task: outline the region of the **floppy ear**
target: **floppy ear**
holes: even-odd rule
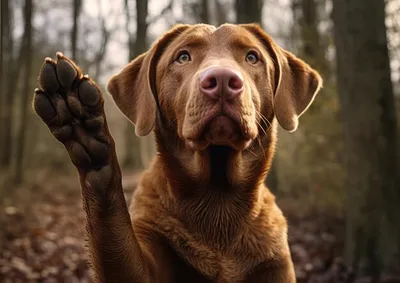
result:
[[[317,71],[313,69],[306,63],[291,53],[277,46],[273,40],[263,31],[259,25],[253,24],[241,25],[251,32],[263,43],[274,63],[274,111],[279,124],[287,131],[292,132],[296,130],[298,126],[298,118],[306,111],[313,101],[316,95],[322,86],[322,79]]]
[[[163,35],[158,41],[154,43],[150,50],[140,55],[123,68],[121,72],[113,76],[108,83],[107,88],[109,92],[112,96],[117,106],[126,117],[136,126],[135,131],[138,136],[145,136],[149,134],[153,128],[156,120],[157,104],[156,73],[156,66],[164,50],[177,36],[190,27],[190,25],[175,25],[172,29]]]

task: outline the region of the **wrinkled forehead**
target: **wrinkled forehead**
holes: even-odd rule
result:
[[[253,34],[244,28],[238,25],[224,24],[217,28],[215,26],[203,24],[197,24],[186,30],[175,39],[165,52],[167,56],[172,55],[183,49],[189,49],[191,50],[198,49],[204,52],[212,52],[216,54],[223,54],[230,51],[251,48],[255,48],[259,46],[259,42]]]

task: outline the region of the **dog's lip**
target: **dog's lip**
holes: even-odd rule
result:
[[[190,137],[185,138],[187,145],[194,150],[199,151],[205,150],[208,146],[213,145],[224,145],[229,146],[237,150],[245,148],[250,144],[253,139],[250,134],[246,132],[241,120],[240,115],[234,115],[234,113],[226,113],[219,111],[212,111],[203,122],[196,134]],[[225,141],[216,139],[215,140],[207,138],[207,130],[211,123],[222,118],[222,119],[227,118],[226,123],[230,121],[235,125],[231,125],[236,127],[237,135],[234,140]]]
[[[225,145],[230,143],[230,141],[235,140],[242,138],[239,128],[236,122],[231,119],[225,115],[219,115],[214,118],[211,122],[206,125],[203,135],[210,143],[218,145]]]
[[[186,139],[194,142],[198,140],[203,136],[206,129],[209,124],[214,120],[220,116],[223,116],[228,118],[234,122],[237,126],[240,132],[238,133],[245,139],[252,139],[251,135],[246,129],[243,124],[242,118],[241,118],[239,113],[235,113],[235,111],[222,111],[219,109],[215,108],[211,110],[210,111],[207,116],[204,120],[196,133],[196,134],[191,135],[190,137],[186,137]]]
[[[214,119],[218,116],[222,114],[220,110],[217,108],[215,108],[210,110],[207,116],[201,124],[201,125],[196,133],[188,138],[188,140],[190,140],[194,141],[199,140],[204,133],[205,130],[208,124]]]
[[[198,140],[187,139],[186,142],[187,146],[191,149],[195,151],[204,151],[212,145],[223,146],[227,146],[235,150],[240,151],[245,149],[250,146],[250,145],[252,141],[251,139],[241,140],[236,140],[238,141],[227,144],[229,143],[213,143],[209,141],[206,139],[196,139]]]

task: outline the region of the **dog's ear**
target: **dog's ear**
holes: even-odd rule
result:
[[[242,26],[255,35],[264,46],[268,52],[274,64],[274,111],[279,124],[287,131],[292,132],[296,130],[298,126],[298,118],[306,111],[313,101],[316,95],[322,86],[322,79],[317,71],[316,71],[303,61],[291,53],[277,46],[273,40],[263,31],[259,25],[253,24],[246,24]]]
[[[149,51],[140,55],[123,68],[121,72],[113,76],[108,83],[107,88],[109,92],[112,96],[117,106],[121,111],[135,126],[135,131],[138,136],[145,136],[149,134],[153,128],[156,120],[157,109],[156,76],[156,66],[163,52],[167,47],[177,36],[190,27],[190,25],[176,25],[153,44]]]

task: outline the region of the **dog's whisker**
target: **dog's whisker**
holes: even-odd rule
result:
[[[253,155],[255,156],[253,157],[258,157],[258,155],[254,152],[248,148],[247,150],[246,148],[247,151]]]
[[[261,149],[262,153],[264,157],[264,161],[266,162],[267,161],[267,157],[264,146],[263,146],[261,138],[260,137],[258,138],[259,146]]]
[[[266,131],[262,126],[259,121],[256,121],[257,124],[261,130],[262,130],[263,134],[267,136],[268,135]]]
[[[268,129],[271,125],[271,122],[259,111],[258,110],[256,111],[257,115],[259,115],[260,118],[267,126]]]

